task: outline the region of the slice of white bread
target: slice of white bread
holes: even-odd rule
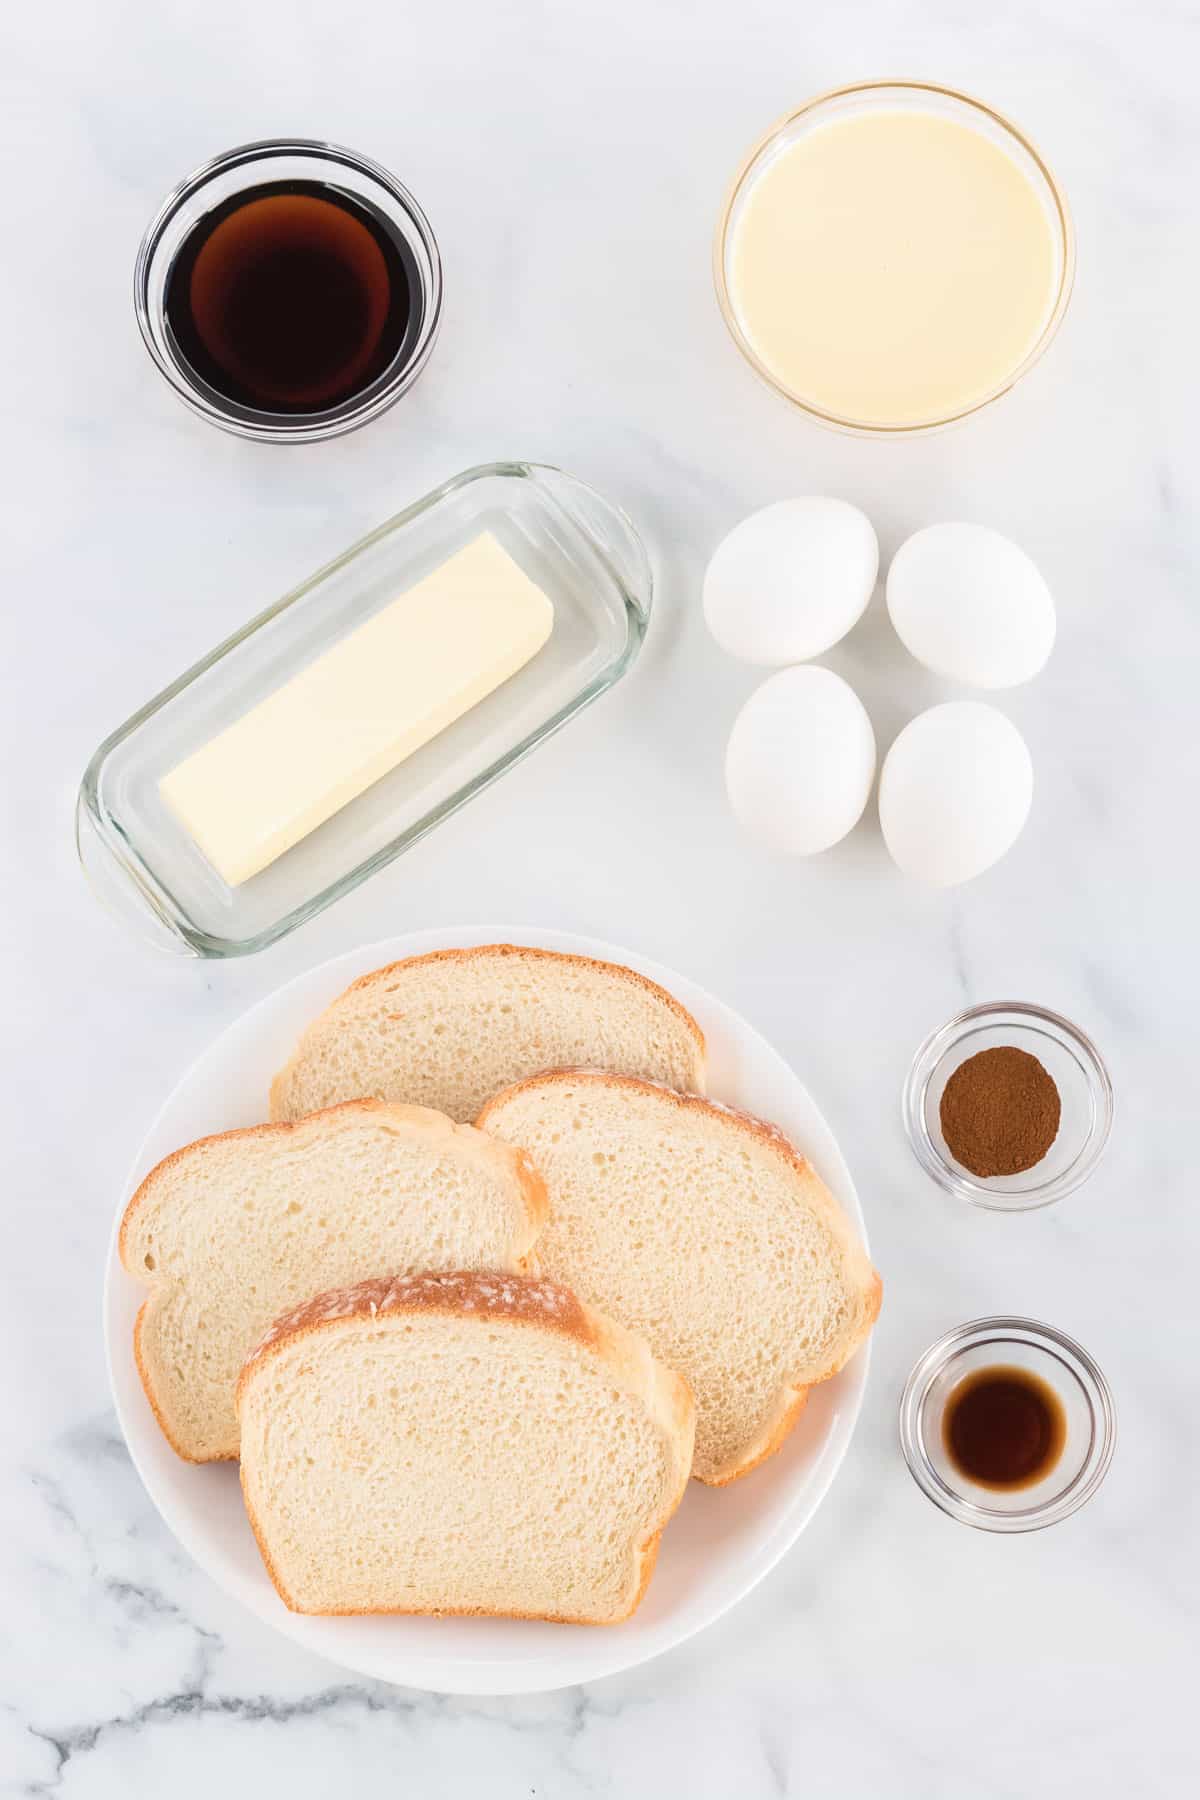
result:
[[[641,1076],[687,1091],[704,1091],[704,1038],[697,1023],[665,990],[625,967],[570,955],[503,944],[438,952],[389,965],[357,980],[306,1030],[293,1057],[272,1083],[270,1117],[289,1119],[361,1094],[433,1106],[462,1121],[472,1121],[484,1103],[505,1086],[546,1069],[580,1065]]]
[[[197,1462],[238,1456],[235,1384],[245,1356],[280,1311],[323,1289],[384,1269],[399,1274],[419,1268],[494,1268],[517,1271],[533,1264],[532,1249],[545,1213],[544,1186],[523,1154],[428,1109],[364,1101],[315,1114],[296,1125],[266,1125],[206,1138],[177,1151],[148,1174],[126,1209],[118,1240],[123,1267],[151,1289],[135,1323],[135,1355],[145,1390],[163,1432],[181,1457]]]
[[[648,1340],[654,1354],[688,1380],[698,1405],[694,1474],[718,1486],[745,1474],[778,1448],[802,1409],[808,1386],[836,1373],[865,1339],[880,1307],[881,1284],[846,1217],[816,1173],[776,1128],[729,1109],[630,1079],[566,1071],[535,1078],[500,1095],[480,1114],[480,1127],[529,1152],[547,1184],[550,1211],[538,1248],[539,1267]]]
[[[633,1613],[650,1579],[662,1530],[683,1495],[691,1462],[695,1410],[685,1382],[655,1361],[645,1342],[585,1307],[566,1288],[537,1277],[456,1272],[374,1280],[316,1297],[279,1320],[246,1363],[237,1387],[242,1440],[241,1477],[247,1512],[269,1574],[287,1607],[301,1613],[436,1613],[520,1616],[567,1622],[612,1623]]]

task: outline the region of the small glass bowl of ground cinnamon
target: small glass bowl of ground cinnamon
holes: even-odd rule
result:
[[[1099,1051],[1083,1031],[1055,1012],[1020,1002],[1001,1002],[970,1008],[931,1034],[917,1053],[902,1096],[904,1123],[918,1161],[943,1189],[990,1210],[1017,1211],[1046,1206],[1074,1190],[1090,1175],[1105,1147],[1113,1117],[1112,1083]]]

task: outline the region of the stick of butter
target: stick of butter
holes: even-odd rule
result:
[[[550,600],[486,531],[162,778],[159,792],[213,866],[232,888],[258,873],[495,690],[534,657],[550,636],[554,614]]]

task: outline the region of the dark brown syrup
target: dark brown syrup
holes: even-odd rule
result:
[[[399,233],[367,203],[326,183],[287,181],[260,185],[233,197],[204,216],[184,241],[168,273],[164,301],[166,318],[180,352],[203,382],[240,408],[293,415],[328,411],[359,395],[381,377],[405,351],[419,323],[420,285],[412,255]]]
[[[953,1388],[943,1418],[943,1444],[951,1463],[970,1481],[989,1488],[1010,1491],[1034,1485],[1053,1469],[1062,1454],[1066,1437],[1066,1417],[1059,1397],[1047,1383],[1027,1369],[1014,1366],[995,1366],[974,1371]]]

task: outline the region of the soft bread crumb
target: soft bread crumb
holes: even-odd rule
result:
[[[242,1429],[242,1478],[247,1510],[272,1579],[292,1610],[320,1613],[421,1612],[512,1615],[601,1624],[629,1616],[649,1579],[662,1528],[682,1497],[691,1461],[694,1411],[685,1383],[655,1362],[644,1343],[591,1311],[554,1281],[486,1271],[379,1278],[316,1297],[278,1321],[246,1365],[237,1390]]]

